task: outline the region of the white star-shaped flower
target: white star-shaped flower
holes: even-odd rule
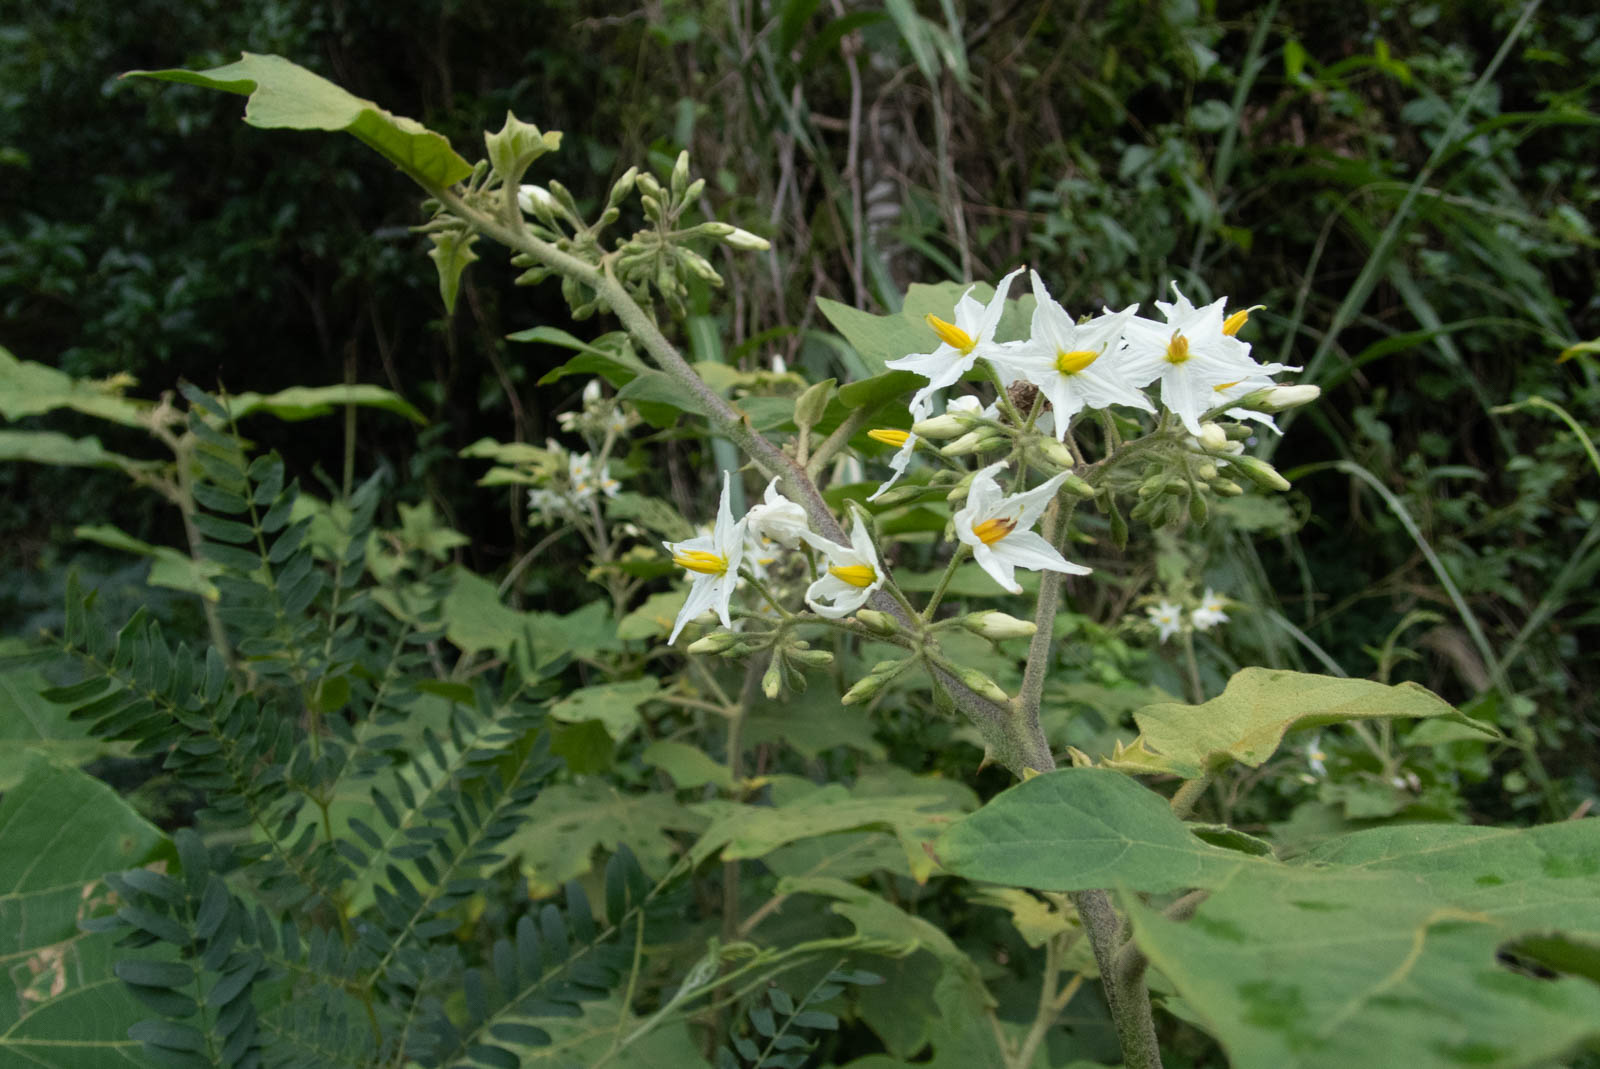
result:
[[[1163,643],[1180,629],[1182,612],[1179,606],[1171,602],[1163,601],[1156,605],[1147,607],[1146,611],[1151,623],[1158,628],[1159,641]]]
[[[939,347],[927,354],[913,354],[885,362],[887,368],[912,371],[929,379],[929,383],[914,395],[911,408],[928,411],[933,394],[953,384],[974,366],[976,359],[997,355],[1002,349],[993,336],[1003,313],[1010,283],[1024,269],[1019,267],[1001,280],[987,306],[971,297],[971,287],[958,301],[954,309],[955,323],[949,323],[929,313],[925,319],[942,341]]]
[[[1054,497],[1068,473],[1062,472],[1036,488],[1020,494],[1004,496],[993,475],[1006,466],[1002,460],[978,472],[971,483],[966,506],[955,514],[953,521],[958,538],[972,548],[975,561],[1004,588],[1014,594],[1022,592],[1014,577],[1014,569],[1050,570],[1071,574],[1089,574],[1090,568],[1069,562],[1042,537],[1031,530]]]
[[[1129,382],[1140,387],[1160,379],[1162,405],[1180,417],[1189,433],[1198,435],[1200,415],[1217,405],[1216,388],[1252,379],[1258,380],[1286,369],[1280,364],[1261,365],[1249,356],[1250,346],[1232,335],[1244,323],[1239,313],[1225,319],[1223,313],[1226,297],[1202,308],[1196,308],[1174,287],[1178,302],[1156,302],[1168,322],[1161,323],[1135,316],[1125,326],[1126,353],[1123,367]]]
[[[859,511],[855,514],[849,547],[815,536],[807,540],[826,557],[825,572],[806,590],[805,601],[819,615],[835,619],[844,617],[861,608],[872,594],[882,586],[884,578],[875,549]]]
[[[1212,627],[1225,622],[1230,619],[1224,610],[1227,599],[1208,587],[1199,607],[1192,611],[1191,620],[1196,630],[1207,630]]]
[[[744,520],[752,536],[758,540],[769,539],[791,549],[796,548],[799,542],[810,534],[810,526],[804,508],[777,490],[778,478],[773,478],[765,491],[763,501],[749,509]]]
[[[1011,347],[994,358],[1007,381],[1020,378],[1036,386],[1051,403],[1057,440],[1064,439],[1070,417],[1084,408],[1101,409],[1118,404],[1155,412],[1147,397],[1128,379],[1121,353],[1122,335],[1138,306],[1132,305],[1118,313],[1109,311],[1080,325],[1054,300],[1037,272],[1030,272],[1036,301],[1029,340]]]
[[[715,610],[725,628],[730,626],[729,605],[739,578],[738,574],[745,547],[746,521],[735,522],[731,515],[729,474],[724,471],[724,482],[717,515],[711,534],[698,536],[681,542],[663,544],[672,555],[673,562],[687,570],[692,585],[669,639],[672,644],[687,623],[709,610]]]

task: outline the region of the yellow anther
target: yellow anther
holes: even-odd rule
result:
[[[862,564],[841,566],[830,566],[828,570],[830,574],[845,582],[857,588],[866,588],[876,581],[877,575],[873,566]]]
[[[1009,535],[1016,527],[1018,522],[1014,519],[1002,518],[992,518],[974,525],[973,533],[985,546],[989,546]]]
[[[925,320],[943,342],[958,350],[964,356],[969,354],[977,343],[965,330],[930,313],[925,316]]]
[[[1189,344],[1186,338],[1180,333],[1175,333],[1167,346],[1165,358],[1168,362],[1174,365],[1181,365],[1190,359]]]
[[[1247,322],[1250,312],[1263,306],[1256,306],[1233,313],[1225,319],[1222,329],[1225,335],[1234,336]]]
[[[868,438],[898,448],[903,447],[908,439],[909,432],[902,430],[882,428],[867,431]]]
[[[1244,380],[1234,380],[1236,381],[1219,384],[1213,387],[1215,392],[1221,392],[1230,389],[1239,385]]]
[[[695,573],[714,575],[726,573],[728,565],[726,558],[707,551],[697,550],[680,550],[673,557],[673,563]]]
[[[1058,371],[1065,375],[1075,374],[1083,370],[1099,358],[1100,352],[1088,350],[1063,351],[1058,350],[1056,361],[1056,367]]]

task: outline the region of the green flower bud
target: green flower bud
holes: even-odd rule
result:
[[[943,447],[940,451],[943,455],[952,457],[969,455],[978,451],[986,441],[993,436],[982,431],[972,431]]]
[[[782,663],[783,657],[775,657],[764,674],[761,683],[763,694],[770,700],[776,700],[782,691],[783,678]]]
[[[1045,438],[1037,443],[1035,447],[1041,456],[1051,463],[1065,470],[1069,470],[1077,466],[1077,461],[1063,443],[1052,438]]]
[[[883,635],[890,635],[896,633],[899,629],[898,622],[890,614],[870,609],[861,609],[854,613],[855,619],[871,630]]]
[[[686,206],[691,204],[700,198],[706,186],[706,182],[704,178],[694,180],[687,188],[681,198],[681,205]]]
[[[608,199],[608,207],[617,207],[631,193],[637,182],[639,171],[637,167],[630,167],[612,186]]]
[[[968,424],[958,416],[949,413],[916,422],[911,430],[920,437],[935,439],[951,438],[966,432]]]
[[[682,150],[676,160],[670,178],[670,186],[674,199],[681,199],[688,187],[689,161],[689,154],[687,150]]]
[[[700,655],[721,653],[742,642],[744,637],[737,633],[729,631],[719,631],[704,636],[693,643],[688,647],[687,652]]]
[[[974,669],[964,669],[957,670],[957,676],[963,684],[974,692],[987,699],[998,704],[1008,704],[1010,699],[1004,690],[985,674]]]
[[[1061,485],[1063,490],[1076,496],[1086,498],[1093,497],[1097,492],[1095,488],[1082,477],[1070,473]]]
[[[794,418],[797,428],[808,429],[820,421],[825,413],[836,382],[834,378],[828,378],[809,387],[800,395],[795,404]]]
[[[1208,507],[1204,495],[1196,492],[1191,492],[1188,502],[1188,511],[1190,520],[1197,525],[1204,525],[1208,517]]]
[[[878,693],[891,677],[886,675],[875,675],[869,674],[851,687],[840,699],[841,704],[846,705],[860,704],[869,700]]]
[[[1220,496],[1229,497],[1243,495],[1243,489],[1239,484],[1231,480],[1223,479],[1214,479],[1209,482],[1209,488]]]
[[[1252,456],[1237,456],[1230,459],[1230,464],[1258,487],[1268,490],[1283,491],[1289,490],[1291,484],[1268,463]]]
[[[967,496],[976,473],[967,473],[947,495],[947,502],[954,503],[964,500]]]
[[[651,197],[659,202],[663,193],[662,187],[654,175],[647,172],[639,172],[636,178],[636,184],[642,195]]]
[[[986,638],[997,640],[1024,637],[1030,637],[1036,633],[1037,627],[1033,622],[1019,619],[1002,612],[994,611],[983,611],[967,617],[962,623],[965,628]]]
[[[790,650],[787,655],[793,660],[801,664],[811,667],[826,667],[834,663],[834,656],[832,652],[825,650]]]
[[[912,484],[896,487],[876,497],[875,504],[881,507],[894,507],[917,499],[927,492],[927,487]]]

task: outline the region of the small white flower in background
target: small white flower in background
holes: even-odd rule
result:
[[[811,534],[804,507],[785,497],[777,488],[778,481],[775,477],[767,487],[762,501],[749,509],[744,521],[757,542],[769,539],[787,548],[795,549],[800,541]]]
[[[1320,732],[1312,737],[1307,746],[1306,753],[1308,765],[1314,775],[1318,777],[1325,777],[1327,773],[1325,762],[1328,756],[1320,747]]]
[[[885,362],[887,368],[912,371],[929,379],[929,383],[914,395],[911,408],[929,411],[933,394],[957,382],[980,358],[998,355],[1003,350],[993,337],[1004,310],[1006,297],[1012,280],[1024,269],[1020,267],[1006,276],[998,285],[991,300],[985,305],[972,298],[970,287],[954,308],[955,323],[949,323],[930,313],[925,319],[942,341],[931,353],[910,355]]]
[[[596,469],[594,458],[589,454],[572,454],[569,460],[569,478],[572,495],[579,501],[587,501],[601,493],[609,497],[615,496],[621,485],[609,475],[608,464]]]
[[[1182,609],[1177,605],[1163,600],[1156,605],[1147,607],[1146,611],[1151,623],[1157,627],[1160,642],[1164,643],[1181,628]]]
[[[619,436],[626,434],[631,429],[632,421],[620,405],[615,405],[604,419],[604,429]]]
[[[788,369],[784,357],[780,354],[774,354],[771,358],[770,364],[771,370],[774,375],[782,375],[787,374]]]
[[[1118,404],[1155,412],[1147,397],[1127,378],[1120,355],[1123,334],[1138,305],[1131,305],[1120,312],[1109,311],[1080,325],[1054,300],[1036,271],[1031,273],[1036,305],[1032,320],[1030,339],[993,358],[1006,380],[1022,379],[1038,387],[1052,405],[1057,440],[1064,439],[1069,418],[1084,408],[1103,409]]]
[[[860,512],[855,514],[850,546],[844,546],[814,535],[807,537],[810,544],[825,556],[825,562],[823,574],[804,593],[807,604],[820,615],[835,619],[842,618],[860,609],[884,581],[877,554]],[[823,599],[832,604],[822,604]]]
[[[604,395],[600,378],[594,378],[587,383],[582,392],[582,400],[585,407],[590,407],[599,403]]]
[[[662,543],[672,555],[673,563],[686,569],[692,585],[668,641],[674,642],[685,625],[708,610],[715,610],[724,626],[730,626],[729,605],[736,586],[746,538],[746,526],[743,520],[735,522],[731,515],[729,474],[725,472],[717,516],[711,533],[675,543]]]
[[[1200,435],[1199,417],[1218,405],[1217,387],[1229,388],[1246,380],[1260,381],[1287,368],[1278,364],[1261,365],[1249,356],[1250,346],[1233,336],[1248,311],[1224,318],[1225,297],[1197,310],[1173,285],[1178,302],[1155,302],[1168,321],[1163,323],[1134,316],[1125,327],[1127,350],[1124,367],[1128,380],[1139,387],[1160,380],[1162,405],[1178,416],[1190,434]]]
[[[1006,466],[1002,460],[975,474],[964,507],[955,514],[953,521],[958,538],[972,548],[975,561],[1004,588],[1014,594],[1022,592],[1014,577],[1015,568],[1058,571],[1068,574],[1089,574],[1090,568],[1069,562],[1042,537],[1031,530],[1055,496],[1068,474],[1063,472],[1037,487],[1020,494],[1004,496],[994,476]]]
[[[1224,609],[1227,599],[1208,587],[1198,607],[1191,612],[1191,620],[1196,630],[1205,630],[1222,623],[1226,622],[1229,618]]]

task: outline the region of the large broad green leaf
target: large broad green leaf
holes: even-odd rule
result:
[[[1511,1067],[1545,1064],[1582,1042],[1600,1039],[1600,836],[1600,820],[1570,821],[1526,830],[1432,825],[1380,828],[1330,840],[1292,864],[1215,848],[1194,837],[1154,793],[1106,770],[1076,769],[1047,774],[1012,788],[947,833],[935,850],[945,867],[975,879],[1041,889],[1118,887],[1134,921],[1136,940],[1194,1018],[1221,1039],[1235,1067],[1319,1069],[1372,1064],[1434,1069],[1464,1065]],[[1189,922],[1172,921],[1131,892],[1164,892],[1192,886],[1212,891]],[[1509,967],[1497,954],[1507,948],[1552,972],[1542,977]]]
[[[24,776],[0,798],[0,964],[0,1065],[52,1069],[124,1069],[151,1064],[139,1043],[127,1037],[127,1027],[150,1014],[111,973],[115,936],[81,932],[78,921],[107,911],[113,905],[102,874],[150,863],[167,852],[166,839],[99,780],[36,754],[28,756]]]
[[[115,383],[76,379],[57,369],[31,361],[22,361],[0,346],[0,417],[12,421],[62,408],[69,408],[98,418],[133,427],[144,427],[144,415],[152,406],[150,402],[124,397]]]
[[[674,831],[699,832],[705,825],[705,818],[678,804],[668,793],[625,794],[596,778],[577,783],[547,787],[533,803],[519,829],[496,849],[499,854],[519,860],[534,896],[553,895],[566,881],[586,875],[592,869],[592,854],[597,847],[614,853],[620,843],[627,845],[651,879],[663,878],[674,859],[675,847],[667,834]]]
[[[793,784],[791,790],[777,792],[778,805],[754,805],[722,800],[707,801],[691,807],[713,822],[690,852],[695,865],[717,854],[725,861],[761,857],[789,843],[858,828],[888,828],[899,840],[911,873],[920,883],[931,874],[935,866],[924,846],[963,811],[949,793],[935,789],[920,793],[877,794],[871,787],[857,792],[835,783],[817,789],[809,784]]]
[[[660,682],[653,675],[638,679],[595,685],[574,690],[550,707],[551,718],[569,723],[580,723],[591,720],[599,721],[614,741],[622,741],[640,726],[639,708],[660,692]]]
[[[400,415],[422,426],[427,420],[416,408],[392,391],[371,384],[341,384],[319,387],[293,387],[268,395],[245,393],[229,398],[229,406],[235,418],[263,411],[285,421],[297,421],[329,415],[348,405],[380,409]]]
[[[939,864],[952,873],[990,882],[1050,891],[1071,891],[1122,885],[1149,893],[1210,885],[1235,870],[1240,854],[1200,841],[1172,814],[1167,800],[1120,773],[1099,769],[1071,769],[1038,776],[1009,789],[947,831],[934,847]]]
[[[438,188],[467,179],[473,167],[453,151],[447,139],[414,120],[392,114],[280,56],[245,53],[236,63],[197,72],[178,69],[128,72],[127,76],[137,76],[200,86],[248,96],[244,118],[248,124],[267,129],[347,131],[423,183]]]
[[[1234,674],[1221,695],[1197,706],[1171,702],[1150,706],[1133,715],[1142,733],[1133,750],[1114,764],[1136,771],[1164,771],[1191,778],[1235,762],[1257,768],[1274,753],[1288,729],[1317,727],[1356,720],[1445,718],[1477,731],[1481,737],[1496,738],[1494,729],[1465,717],[1431,692],[1412,682],[1391,686],[1369,681],[1252,667]]]

